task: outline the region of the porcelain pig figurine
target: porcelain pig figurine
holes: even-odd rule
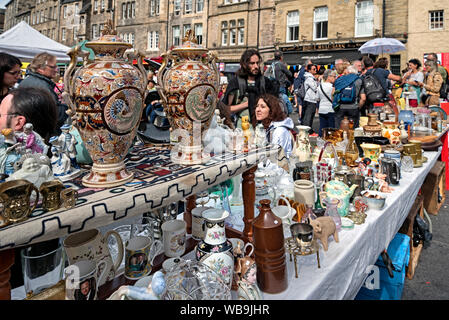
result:
[[[329,216],[322,217],[318,217],[317,219],[309,221],[313,228],[314,236],[320,240],[323,246],[325,252],[328,250],[328,236],[333,235],[335,241],[339,243],[338,235],[338,231],[336,230],[336,226],[334,220]]]

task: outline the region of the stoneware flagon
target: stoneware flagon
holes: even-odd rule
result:
[[[92,187],[112,187],[124,184],[133,179],[133,174],[126,169],[124,159],[136,134],[142,112],[145,90],[147,83],[146,73],[142,63],[143,56],[132,48],[131,44],[123,42],[112,28],[113,23],[109,22],[98,39],[86,43],[85,47],[92,49],[96,55],[94,60],[88,60],[86,52],[81,50],[79,45],[69,50],[68,54],[71,58],[70,64],[64,75],[65,86],[63,96],[65,101],[70,107],[67,113],[70,115],[93,162],[90,172],[83,177],[82,181],[85,186]],[[84,63],[81,67],[75,68],[79,56],[84,56]],[[133,59],[137,59],[138,68],[133,66]]]
[[[164,109],[168,117],[172,129],[171,136],[171,141],[176,146],[171,156],[173,162],[180,164],[197,164],[207,162],[211,156],[203,151],[202,136],[208,129],[216,106],[219,83],[219,76],[216,64],[216,55],[198,44],[194,33],[189,29],[183,39],[182,45],[174,48],[163,54],[163,62],[158,74],[157,89],[163,100]]]

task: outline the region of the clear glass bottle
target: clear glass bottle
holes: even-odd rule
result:
[[[323,200],[326,205],[326,210],[324,215],[332,217],[335,223],[337,230],[340,231],[341,229],[341,218],[338,212],[338,208],[337,207],[339,203],[339,200],[337,199],[326,198]]]
[[[314,213],[311,205],[306,205],[306,209],[307,208],[305,213],[302,217],[301,219],[301,223],[310,223],[311,220],[315,220],[317,217]]]

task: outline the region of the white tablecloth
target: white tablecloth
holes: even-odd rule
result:
[[[420,168],[414,168],[413,172],[403,174],[399,186],[393,186],[395,191],[388,195],[384,209],[380,211],[368,209],[365,223],[361,225],[355,225],[353,230],[342,230],[339,234],[339,243],[335,242],[331,235],[327,253],[321,248],[319,253],[321,269],[318,269],[316,254],[302,257],[298,257],[298,278],[295,278],[294,262],[289,260],[289,254],[286,255],[288,270],[288,288],[280,294],[270,294],[264,293],[264,299],[290,300],[295,299],[305,300],[314,299],[332,299],[337,300],[354,298],[358,292],[369,272],[365,273],[367,267],[375,263],[382,250],[386,249],[407,216],[412,206],[420,188],[430,170],[438,159],[440,152],[425,152],[424,154],[429,160]]]

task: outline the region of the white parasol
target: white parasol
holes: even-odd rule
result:
[[[405,45],[397,39],[391,38],[377,38],[366,42],[358,50],[363,54],[371,54],[375,55],[384,54],[389,54],[405,50]]]

